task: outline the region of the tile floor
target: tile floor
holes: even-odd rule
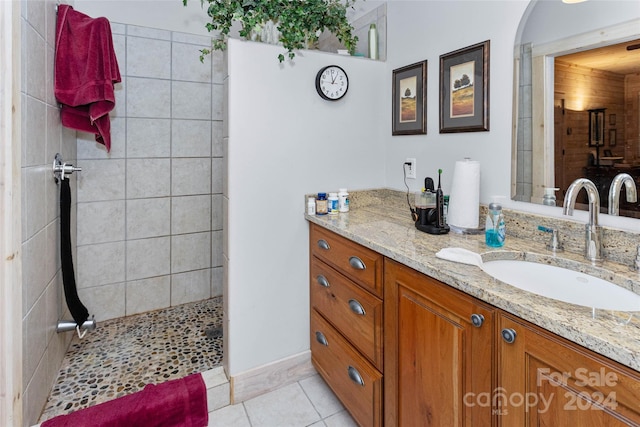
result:
[[[304,427],[308,426],[317,427],[357,427],[357,425],[320,376],[316,374],[292,384],[284,386],[276,390],[235,405],[227,406],[209,413],[209,422],[208,427]]]

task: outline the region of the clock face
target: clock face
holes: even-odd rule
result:
[[[319,71],[316,77],[316,87],[318,94],[324,99],[334,101],[343,98],[348,89],[349,84],[347,74],[341,67],[335,65],[331,65],[323,68]]]

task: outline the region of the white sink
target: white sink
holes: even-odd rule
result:
[[[608,281],[589,275],[560,267],[520,260],[492,260],[483,262],[481,268],[492,277],[523,290],[565,302],[593,308],[621,311],[640,311],[640,295]]]

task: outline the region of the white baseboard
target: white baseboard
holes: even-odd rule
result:
[[[311,353],[308,349],[307,351],[255,368],[231,377],[230,379],[231,387],[231,400],[232,404],[239,403],[307,377],[314,375],[316,371],[311,362]]]

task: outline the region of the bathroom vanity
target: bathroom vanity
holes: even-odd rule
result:
[[[581,255],[566,251],[557,257],[545,250],[545,236],[520,238],[509,235],[505,247],[498,250],[485,247],[483,235],[429,235],[416,230],[408,214],[404,193],[381,189],[351,195],[351,212],[334,216],[305,216],[310,223],[311,351],[314,365],[360,426],[437,426],[604,425],[611,426],[640,425],[640,313],[614,312],[573,305],[520,290],[490,277],[477,267],[436,258],[435,253],[445,247],[461,247],[479,253],[513,257],[526,256],[544,263],[564,259],[582,261]],[[607,261],[601,266],[617,278],[625,276],[625,287],[638,286],[640,276],[624,265]],[[527,229],[546,219],[533,217],[529,225],[521,218],[506,227]]]

